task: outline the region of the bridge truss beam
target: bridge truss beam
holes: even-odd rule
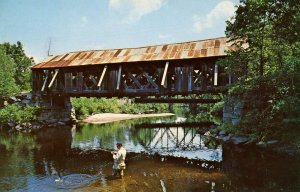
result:
[[[184,95],[207,92],[221,92],[220,87],[228,85],[228,76],[224,75],[224,70],[216,64],[217,58],[202,59],[170,61],[126,63],[101,65],[88,65],[84,67],[67,67],[43,69],[33,69],[33,94],[52,95],[82,96],[93,97],[127,97],[150,96],[175,95]],[[175,100],[169,102],[176,102]]]

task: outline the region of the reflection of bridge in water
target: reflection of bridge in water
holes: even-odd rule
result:
[[[178,124],[172,123],[170,124],[144,124],[136,126],[138,130],[139,134],[138,138],[140,143],[147,151],[156,152],[163,154],[170,155],[193,158],[204,158],[209,156],[211,160],[220,160],[222,152],[221,147],[217,142],[204,135],[204,132],[207,131],[210,123],[198,124],[192,123],[188,123]]]

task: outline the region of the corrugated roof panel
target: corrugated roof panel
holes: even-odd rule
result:
[[[174,58],[177,52],[178,51],[174,51],[173,52],[174,48],[171,52],[169,59],[170,59]]]
[[[164,52],[159,52],[161,53],[154,54],[151,58],[151,60],[163,60]]]
[[[191,43],[190,48],[190,50],[194,50],[196,45],[196,43]]]
[[[217,38],[215,39],[203,40],[188,42],[169,44],[136,48],[115,49],[109,50],[81,51],[83,52],[72,52],[60,55],[52,56],[48,58],[42,62],[33,66],[32,68],[55,68],[71,66],[90,65],[103,64],[118,63],[135,62],[140,61],[163,60],[181,59],[196,58],[216,56],[222,56],[226,55],[225,51],[228,50],[237,49],[231,43],[227,43],[227,38]]]
[[[201,47],[201,42],[196,42],[195,49],[196,50],[201,50],[202,46]]]
[[[152,55],[154,54],[148,54],[150,53],[146,54],[145,55],[145,60],[150,60]]]
[[[180,59],[181,58],[187,58],[188,56],[189,51],[187,50],[183,50],[181,53]]]
[[[138,55],[139,54],[139,50],[137,49],[132,49],[129,55],[132,56]]]
[[[128,56],[130,54],[131,50],[132,49],[127,49],[127,50],[124,55],[124,56]]]
[[[212,54],[217,55],[218,55],[220,51],[220,48],[219,47],[215,47],[214,49],[214,53]]]
[[[78,57],[77,59],[81,60],[85,58],[84,57],[88,54],[86,52],[82,52]]]
[[[206,57],[207,55],[207,49],[201,49],[201,57]]]
[[[144,48],[140,49],[140,54],[142,55],[146,53],[147,48]]]
[[[214,47],[215,43],[215,40],[211,41],[207,41],[208,45],[208,47]]]
[[[63,55],[58,55],[51,60],[52,61],[59,61],[61,57],[62,59]]]
[[[78,66],[80,62],[80,60],[73,60],[72,63],[69,64],[69,66]]]
[[[219,47],[219,53],[220,55],[224,55],[226,53],[224,52],[228,50],[224,49],[227,48],[223,45]]]
[[[200,50],[196,50],[194,54],[194,57],[200,57],[201,55],[201,51]]]
[[[146,60],[147,54],[145,54],[145,53],[141,55],[140,61],[145,61]]]
[[[85,61],[80,64],[82,65],[88,65],[92,64],[92,60],[94,59],[89,58],[85,60],[83,60]]]
[[[195,51],[191,50],[188,52],[188,57],[193,57]]]
[[[131,56],[126,56],[124,60],[122,61],[124,62],[128,62],[130,60]]]
[[[181,57],[182,52],[180,51],[175,54],[175,59],[180,59]]]
[[[100,59],[98,58],[95,58],[91,59],[90,63],[93,64],[97,64],[97,61]]]
[[[100,57],[104,52],[105,51],[95,51],[95,54],[92,55],[92,58],[95,59]]]
[[[159,46],[153,47],[155,51],[153,52],[156,54],[160,53],[162,50],[163,46],[161,45]]]
[[[220,43],[221,45],[220,40],[215,40],[215,46],[213,47],[220,47]]]
[[[89,59],[93,57],[91,56],[93,56],[95,52],[87,52],[87,55],[86,55],[85,59]]]
[[[165,60],[169,58],[170,51],[166,51],[165,53],[164,51],[163,59]]]
[[[153,46],[152,48],[151,46],[150,53],[155,53],[155,52],[158,48],[160,46],[157,47]],[[162,47],[162,46],[161,45],[161,47]]]
[[[124,55],[127,51],[127,49],[123,49],[120,53],[119,55],[120,57],[124,56]]]
[[[183,46],[183,50],[188,50],[190,46],[189,43],[185,43]]]
[[[208,45],[207,41],[203,41],[205,42],[202,42],[202,49],[207,49]]]

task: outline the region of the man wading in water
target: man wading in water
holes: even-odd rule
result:
[[[117,150],[110,153],[114,154],[113,155],[114,162],[113,169],[113,176],[117,176],[119,173],[120,177],[123,177],[124,173],[124,169],[126,168],[125,162],[126,154],[126,150],[122,145],[121,143],[118,143],[116,144]]]

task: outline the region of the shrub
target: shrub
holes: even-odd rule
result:
[[[0,110],[0,123],[4,123],[13,122],[20,123],[33,121],[37,119],[37,115],[39,111],[39,108],[37,107],[27,106],[23,107],[17,104],[10,104],[12,105],[8,105],[1,109]]]

